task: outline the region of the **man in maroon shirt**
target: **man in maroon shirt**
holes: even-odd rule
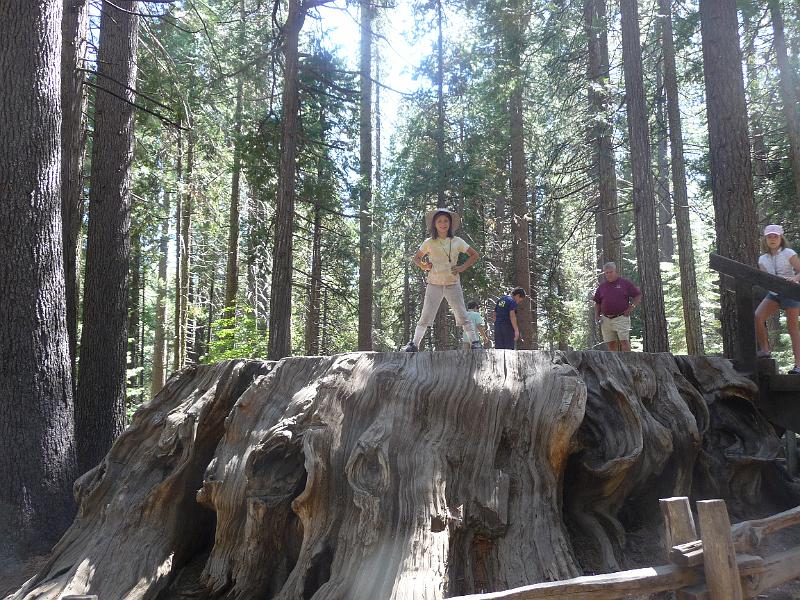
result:
[[[615,262],[608,262],[603,267],[603,273],[606,281],[599,286],[593,298],[595,305],[595,321],[600,324],[603,341],[606,342],[610,351],[630,351],[630,314],[634,307],[640,304],[642,298],[641,291],[630,281],[618,275]]]

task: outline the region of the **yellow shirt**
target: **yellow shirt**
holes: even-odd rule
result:
[[[460,275],[451,273],[451,268],[457,265],[459,254],[468,252],[469,246],[460,236],[451,238],[427,238],[420,247],[420,251],[427,256],[432,265],[432,269],[428,273],[427,280],[429,284],[442,285],[451,285],[460,282]]]

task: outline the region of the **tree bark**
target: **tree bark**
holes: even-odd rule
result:
[[[167,313],[166,308],[167,274],[167,258],[169,247],[169,223],[170,207],[169,194],[168,190],[162,190],[162,212],[161,233],[159,243],[159,255],[157,289],[155,309],[154,340],[151,375],[150,398],[154,397],[164,385],[165,381],[166,338],[165,334]]]
[[[384,341],[387,337],[383,329],[382,295],[384,290],[383,271],[383,231],[385,219],[385,207],[383,193],[381,141],[381,110],[380,93],[382,77],[380,47],[376,44],[374,55],[375,55],[375,133],[374,137],[375,159],[375,168],[374,172],[375,182],[375,209],[373,213],[374,274],[374,303],[373,326],[379,337],[380,343],[378,350],[386,350],[386,345]],[[382,33],[379,28],[378,34]]]
[[[4,66],[0,71],[0,187],[0,277],[5,298],[0,304],[0,455],[0,532],[0,561],[15,557],[16,552],[41,551],[63,532],[74,512],[70,491],[75,469],[72,411],[73,395],[64,288],[60,194],[62,160],[60,142],[62,85],[60,80],[62,0],[31,3],[26,0],[14,0],[0,4],[0,52]]]
[[[224,318],[235,319],[236,311],[236,298],[238,290],[239,235],[240,231],[239,219],[241,160],[241,145],[244,72],[242,69],[237,76],[237,90],[234,120],[233,164],[231,180],[231,195],[229,215],[229,225],[224,305],[225,309]],[[239,27],[239,48],[241,54],[245,41],[245,13],[244,0],[239,0],[239,7],[240,22]]]
[[[98,89],[95,99],[94,128],[89,215],[79,378],[75,407],[75,424],[78,464],[81,474],[99,463],[123,428],[125,419],[128,277],[130,246],[130,217],[131,209],[130,166],[133,154],[134,94],[131,90],[136,86],[136,59],[138,35],[137,1],[121,0],[116,3],[103,2],[100,26],[100,43],[98,53]],[[103,89],[129,101],[123,102]]]
[[[723,359],[638,353],[489,351],[480,353],[354,353],[328,357],[297,357],[275,363],[240,361],[190,367],[171,379],[155,400],[138,411],[131,427],[115,444],[103,464],[78,481],[79,515],[42,570],[10,599],[56,600],[67,590],[117,599],[174,598],[374,599],[429,600],[482,591],[495,591],[577,575],[580,569],[607,571],[662,553],[659,498],[678,495],[724,498],[733,514],[788,508],[800,501],[799,489],[771,461],[781,447],[773,428],[753,405],[758,388]]]
[[[361,0],[360,81],[360,132],[359,243],[359,283],[358,350],[372,350],[373,299],[372,208],[372,83],[371,75],[372,55],[372,38],[373,8],[370,0]]]
[[[308,284],[307,315],[305,326],[305,351],[308,356],[320,355],[320,335],[322,272],[322,254],[321,250],[322,232],[322,213],[319,204],[315,204],[313,213],[312,258],[311,271]]]
[[[785,38],[783,17],[781,13],[779,0],[768,0],[774,35],[774,45],[779,71],[781,97],[786,124],[787,137],[789,142],[789,158],[794,180],[795,194],[795,199],[800,199],[800,123],[798,119],[798,113],[797,80],[796,75],[789,62]]]
[[[515,81],[509,105],[511,158],[511,199],[513,240],[512,251],[514,262],[514,285],[523,287],[528,295],[533,298],[531,283],[529,249],[529,227],[526,176],[526,161],[524,151],[524,130],[522,108],[522,81]],[[517,320],[521,339],[517,343],[518,349],[530,349],[533,345],[532,311],[529,302],[522,302],[517,309]]]
[[[631,165],[633,180],[633,197],[636,240],[637,265],[643,297],[642,316],[644,328],[644,352],[667,352],[669,348],[657,243],[658,236],[647,111],[642,76],[642,62],[637,4],[636,0],[620,0],[623,44],[623,58]]]
[[[678,246],[678,254],[686,341],[688,354],[699,355],[704,353],[704,348],[691,229],[683,147],[683,141],[671,14],[671,0],[659,0],[660,17],[663,21],[662,30],[662,39],[664,63],[664,78],[667,114],[669,127],[673,202]]]
[[[191,275],[190,271],[193,248],[192,239],[192,223],[194,195],[194,182],[193,178],[194,164],[195,133],[190,120],[187,138],[186,165],[184,174],[183,197],[179,226],[181,231],[180,236],[181,247],[180,254],[180,309],[178,315],[177,348],[178,368],[183,367],[187,362],[187,350],[189,346],[189,306],[191,302]]]
[[[84,212],[83,181],[83,170],[86,142],[86,119],[87,97],[84,86],[83,60],[86,56],[88,23],[88,4],[86,0],[63,0],[61,72],[62,116],[61,133],[61,206],[67,323],[73,387],[77,384],[76,371],[78,308],[79,304],[78,257],[79,242]]]
[[[282,107],[281,147],[275,218],[275,239],[273,249],[273,268],[271,285],[268,354],[269,358],[275,360],[291,354],[292,260],[292,238],[296,169],[296,155],[298,120],[298,71],[299,55],[298,40],[305,16],[299,0],[289,0],[287,20],[284,27],[283,51],[285,58]]]
[[[588,42],[588,78],[590,83],[588,95],[590,110],[594,120],[590,130],[590,138],[593,148],[593,159],[598,185],[597,215],[598,255],[598,266],[610,261],[621,261],[621,237],[619,225],[617,202],[617,183],[612,139],[613,127],[609,110],[609,68],[606,5],[605,0],[584,0],[584,25]]]
[[[738,33],[738,24],[735,0],[699,0],[709,138],[710,164],[718,254],[746,264],[754,265],[758,254],[757,225],[754,203],[747,116]],[[721,288],[721,312],[723,348],[725,356],[732,357],[738,346],[738,319],[752,318],[752,315],[737,315],[733,292]]]
[[[673,216],[671,204],[669,178],[670,180],[669,166],[667,158],[668,150],[668,133],[666,109],[666,96],[664,80],[664,75],[663,44],[661,50],[660,62],[656,66],[655,115],[656,129],[655,133],[656,155],[656,171],[657,175],[655,183],[656,189],[659,251],[659,261],[672,263],[675,252],[671,223]],[[663,39],[663,24],[660,19],[656,21],[655,30],[656,40]]]
[[[181,252],[182,244],[181,229],[183,202],[182,186],[185,184],[183,170],[183,142],[180,128],[176,134],[176,178],[178,185],[176,196],[175,223],[175,284],[174,307],[174,326],[172,350],[173,358],[173,371],[177,371],[182,366],[180,352],[182,302],[183,296],[181,270]]]
[[[445,190],[448,184],[447,179],[445,144],[445,116],[446,110],[444,92],[443,8],[441,0],[435,0],[437,31],[436,70],[435,80],[437,97],[435,138],[436,150],[436,208],[447,208],[447,201]],[[446,302],[442,302],[439,306],[434,320],[432,341],[434,349],[440,351],[450,349],[448,323],[450,310]],[[427,231],[425,238],[431,234]]]
[[[141,319],[140,315],[143,307],[140,303],[140,294],[142,286],[141,275],[142,271],[141,238],[138,232],[134,231],[131,236],[131,258],[129,268],[128,306],[127,311],[128,316],[127,335],[128,348],[127,355],[127,369],[133,371],[140,366],[141,347],[139,343],[139,331]],[[135,387],[134,379],[129,383]]]

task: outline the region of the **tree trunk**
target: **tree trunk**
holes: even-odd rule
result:
[[[83,188],[83,169],[86,141],[86,119],[87,97],[84,86],[83,62],[87,47],[88,15],[88,4],[86,0],[63,0],[61,72],[62,120],[61,127],[61,206],[67,322],[73,389],[77,383],[76,372],[78,307],[79,303],[78,264],[79,241],[84,213]]]
[[[644,352],[667,352],[669,348],[657,243],[658,236],[647,111],[642,76],[642,62],[637,4],[635,0],[620,0],[623,44],[623,57],[631,164],[632,170],[634,215],[636,231],[636,245],[637,265],[643,297],[641,314],[644,326]]]
[[[236,298],[238,290],[239,225],[240,182],[241,168],[241,145],[244,71],[240,71],[237,77],[237,92],[234,116],[234,146],[233,167],[231,179],[231,196],[229,216],[229,228],[227,254],[224,308],[224,318],[235,319],[236,311]],[[239,48],[242,53],[245,40],[245,13],[244,0],[239,0],[239,7],[240,21],[239,28]]]
[[[517,320],[521,339],[517,343],[517,349],[530,349],[535,345],[533,322],[534,313],[532,309],[534,291],[531,285],[529,237],[530,226],[528,212],[526,177],[526,162],[524,148],[524,127],[522,109],[522,84],[518,61],[520,56],[516,56],[516,77],[509,104],[511,165],[511,199],[513,243],[512,248],[514,263],[514,286],[523,287],[530,298],[530,302],[522,302],[517,309]]]
[[[131,90],[136,86],[136,57],[138,37],[137,1],[121,0],[117,3],[103,2],[100,26],[100,42],[97,61],[99,88],[95,98],[94,128],[85,279],[79,380],[75,405],[75,424],[78,464],[81,474],[99,463],[125,425],[128,277],[130,246],[130,219],[131,209],[130,166],[133,154],[134,94]]]
[[[663,20],[662,37],[664,64],[664,74],[670,142],[673,204],[676,224],[679,265],[687,350],[690,355],[699,355],[704,353],[702,330],[689,211],[680,110],[671,13],[671,0],[659,0],[659,12]]]
[[[372,82],[371,78],[373,9],[369,0],[361,0],[360,84],[360,178],[359,197],[360,201],[359,214],[359,279],[358,350],[372,350],[373,300],[372,209]]]
[[[312,249],[312,260],[310,277],[308,283],[307,316],[305,326],[305,353],[309,356],[320,355],[320,323],[322,276],[322,254],[321,250],[322,228],[322,213],[319,204],[315,204],[313,218]]]
[[[768,0],[774,33],[774,45],[779,71],[781,96],[786,123],[787,135],[789,143],[789,156],[795,187],[795,200],[800,199],[800,124],[798,120],[798,113],[797,80],[796,75],[789,62],[785,39],[783,18],[781,14],[779,0]]]
[[[590,132],[598,186],[597,217],[598,225],[597,229],[598,241],[598,266],[610,261],[621,261],[621,237],[619,225],[617,202],[617,183],[612,139],[613,127],[609,110],[609,69],[606,6],[605,0],[584,0],[584,22],[588,43],[588,77],[590,84],[588,95],[591,114],[594,119]]]
[[[173,372],[182,367],[180,355],[181,323],[181,317],[182,311],[181,306],[183,298],[181,268],[181,250],[183,243],[181,235],[181,228],[183,205],[183,197],[181,186],[185,183],[183,175],[183,144],[181,130],[178,128],[177,135],[176,177],[178,184],[178,189],[176,193],[175,227],[175,282],[174,315],[173,354]]]
[[[142,285],[141,276],[142,271],[141,238],[138,232],[134,231],[131,236],[131,258],[129,268],[129,277],[130,283],[128,291],[128,320],[127,339],[128,343],[127,360],[127,369],[131,371],[136,370],[141,364],[139,360],[142,348],[139,344],[139,331],[141,319],[140,317],[143,307],[140,303],[140,294]]]
[[[754,265],[758,254],[756,213],[754,205],[748,125],[738,33],[738,24],[735,0],[699,0],[709,138],[710,164],[718,254],[746,264]],[[737,315],[733,293],[722,288],[721,293],[721,307],[720,316],[724,354],[730,358],[738,346],[738,322],[753,315]]]
[[[789,508],[799,501],[798,487],[770,462],[781,449],[773,428],[752,404],[758,388],[722,358],[595,352],[487,352],[479,353],[363,353],[324,357],[296,357],[276,363],[237,361],[188,368],[168,382],[161,394],[137,413],[131,428],[116,442],[103,464],[78,481],[79,515],[45,567],[10,599],[56,600],[66,591],[122,600],[146,598],[267,598],[432,600],[481,591],[494,591],[577,575],[581,570],[608,571],[663,553],[658,498],[681,495],[724,498],[733,513]]]
[[[445,190],[448,184],[447,180],[445,144],[445,116],[444,79],[443,17],[443,12],[442,0],[435,0],[437,30],[436,73],[435,77],[437,94],[435,135],[436,153],[436,208],[447,208],[447,201]],[[442,302],[438,308],[434,323],[432,341],[434,349],[440,351],[450,349],[449,330],[448,324],[450,308],[446,302]],[[427,231],[425,238],[431,234]]]
[[[385,211],[383,192],[381,142],[381,106],[380,102],[381,76],[381,58],[378,44],[375,48],[375,133],[374,137],[375,157],[375,209],[373,213],[374,274],[374,304],[373,323],[374,331],[377,332],[380,346],[376,350],[387,350],[385,341],[387,337],[383,329],[382,297],[384,284],[383,277],[383,234]]]
[[[155,309],[154,338],[154,345],[152,359],[150,398],[154,397],[164,385],[165,381],[166,337],[165,333],[167,313],[166,309],[167,273],[167,256],[169,248],[169,221],[170,207],[169,194],[168,190],[162,190],[163,197],[161,231],[159,246],[159,255],[157,289]]]
[[[0,195],[0,279],[5,296],[0,306],[0,461],[0,530],[5,538],[0,541],[0,560],[14,560],[16,552],[42,551],[63,532],[73,514],[71,491],[75,468],[72,410],[73,397],[64,287],[60,194],[62,160],[59,133],[62,119],[60,77],[62,0],[32,3],[27,0],[13,0],[0,4],[0,53],[4,65],[0,72]]]
[[[292,262],[292,238],[295,188],[297,131],[298,127],[298,73],[299,53],[298,42],[305,15],[302,9],[300,0],[289,0],[287,21],[284,27],[284,41],[283,50],[285,58],[282,106],[281,149],[275,217],[275,239],[273,249],[273,268],[271,285],[268,354],[269,358],[275,360],[291,354]]]
[[[656,66],[655,115],[656,129],[655,133],[656,153],[656,189],[659,253],[659,261],[672,263],[675,252],[671,223],[673,215],[671,204],[669,180],[670,176],[667,156],[668,152],[668,133],[666,109],[666,96],[664,78],[663,46],[662,45],[660,60]],[[660,40],[663,36],[663,24],[661,19],[656,21],[655,30],[656,39]]]
[[[412,300],[411,295],[411,285],[410,258],[412,253],[407,233],[404,236],[404,249],[403,256],[405,259],[403,262],[403,302],[402,306],[403,340],[410,340],[412,333],[412,322],[413,312],[411,304]]]
[[[191,275],[192,234],[193,199],[194,183],[193,179],[195,135],[193,127],[190,121],[187,139],[187,145],[186,164],[184,176],[184,192],[179,226],[181,231],[180,236],[181,245],[180,258],[180,305],[177,336],[178,346],[178,368],[183,367],[187,361],[187,356],[189,325],[189,307],[191,300],[191,293],[190,289]]]

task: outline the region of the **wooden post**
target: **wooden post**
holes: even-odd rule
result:
[[[664,518],[665,526],[665,541],[668,560],[670,549],[674,546],[694,541],[698,539],[693,516],[691,511],[688,497],[672,497],[659,500],[661,511]]]
[[[785,439],[786,467],[790,475],[795,476],[797,475],[797,444],[795,432],[787,429],[785,432]]]
[[[731,535],[731,526],[724,500],[697,501],[697,507],[704,552],[704,569],[711,600],[743,600],[738,568],[736,562],[736,556]]]
[[[736,305],[739,335],[739,346],[736,358],[738,370],[745,374],[755,376],[757,367],[754,313],[752,283],[742,279],[737,279],[735,285]]]

